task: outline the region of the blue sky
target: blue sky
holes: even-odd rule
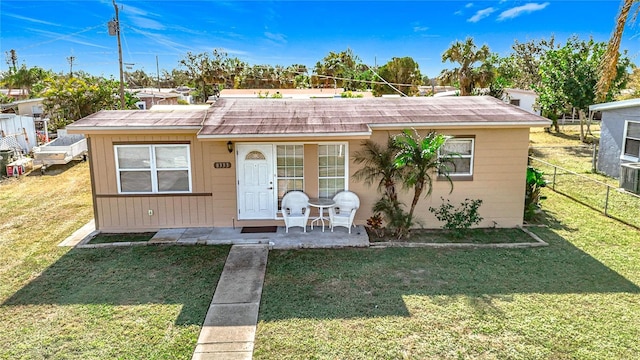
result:
[[[553,36],[563,42],[572,34],[584,39],[591,37],[598,41],[607,41],[612,31],[621,2],[617,0],[601,1],[526,1],[505,0],[487,1],[291,1],[119,0],[123,36],[122,45],[124,62],[132,64],[130,70],[141,69],[148,73],[156,73],[156,55],[160,70],[178,68],[178,61],[189,51],[194,53],[209,52],[215,48],[223,48],[231,55],[252,64],[290,65],[297,63],[312,66],[330,51],[340,51],[350,48],[366,63],[382,65],[393,57],[412,56],[418,63],[423,75],[435,76],[444,68],[454,66],[441,62],[441,55],[453,42],[471,36],[479,44],[487,44],[493,52],[507,55],[514,40],[525,41]],[[0,70],[6,71],[5,52],[16,49],[20,64],[67,72],[69,68],[68,57],[75,56],[74,70],[83,70],[96,75],[118,75],[117,38],[108,35],[106,23],[115,16],[111,0],[60,1],[56,0],[0,0],[0,49],[3,55]],[[633,62],[640,63],[640,32],[637,25],[627,24],[621,48],[628,50]]]

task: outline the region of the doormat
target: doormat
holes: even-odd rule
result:
[[[244,227],[241,229],[241,233],[273,233],[277,232],[277,226],[259,226],[257,227]]]

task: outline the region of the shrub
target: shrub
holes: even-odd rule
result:
[[[546,186],[546,182],[543,176],[543,172],[529,165],[527,169],[524,213],[524,220],[528,221],[532,220],[536,213],[540,208],[539,202],[544,198],[540,196],[541,189]]]
[[[451,204],[449,199],[440,198],[444,201],[438,208],[429,207],[429,211],[432,212],[439,221],[444,222],[443,229],[451,230],[453,235],[456,237],[461,237],[467,229],[483,220],[478,211],[483,201],[479,199],[474,200],[468,199],[461,203],[459,207],[455,207]]]

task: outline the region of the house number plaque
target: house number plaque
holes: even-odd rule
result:
[[[229,162],[214,162],[214,168],[218,169],[219,168],[231,168],[231,163]]]

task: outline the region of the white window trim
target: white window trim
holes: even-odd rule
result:
[[[279,194],[278,180],[279,178],[277,173],[278,169],[277,160],[277,146],[302,146],[303,166],[303,174],[302,178],[303,182],[303,191],[306,186],[305,175],[305,168],[306,168],[304,147],[305,143],[296,142],[294,143],[286,142],[284,143],[273,143],[273,151],[272,151],[274,158],[273,164],[274,188],[273,202],[276,207],[278,206],[278,192]],[[276,209],[276,219],[279,220],[283,219],[281,210]]]
[[[640,139],[627,136],[629,123],[635,123],[640,125],[640,121],[635,121],[627,120],[626,119],[623,133],[621,154],[620,155],[620,159],[631,162],[636,162],[640,161],[640,155],[639,157],[635,157],[627,155],[626,154],[626,139],[629,138],[636,140],[640,140]]]
[[[345,191],[349,191],[349,180],[348,182],[349,176],[349,151],[348,142],[319,142],[315,144],[317,144],[319,149],[319,145],[343,145],[345,154],[344,153],[345,159],[345,170],[344,177]],[[317,185],[319,191],[320,187],[320,176],[318,172]],[[319,151],[317,155],[319,158]],[[319,167],[319,162],[318,165]],[[333,178],[335,177],[330,177]]]
[[[449,139],[448,138],[447,142],[465,141],[471,141],[471,155],[464,155],[460,154],[459,157],[463,159],[470,159],[470,169],[469,173],[449,173],[449,177],[453,179],[459,178],[463,178],[473,177],[474,171],[475,146],[475,138],[471,137],[453,137]],[[438,156],[441,157],[440,150],[439,148],[438,152]]]
[[[116,177],[118,192],[120,194],[128,195],[145,194],[163,194],[186,193],[192,193],[192,187],[191,155],[190,144],[166,144],[159,143],[155,144],[129,144],[114,145],[114,152],[116,171]],[[157,174],[158,170],[163,171],[167,169],[158,169],[156,166],[156,161],[155,150],[156,146],[167,147],[186,147],[187,153],[187,168],[172,168],[168,171],[182,171],[186,170],[188,174],[188,181],[189,189],[185,191],[158,191],[158,185]],[[118,157],[118,148],[133,147],[148,148],[150,152],[150,167],[142,169],[120,169]],[[147,171],[151,172],[151,191],[145,192],[123,192],[122,190],[120,176],[120,171]]]

